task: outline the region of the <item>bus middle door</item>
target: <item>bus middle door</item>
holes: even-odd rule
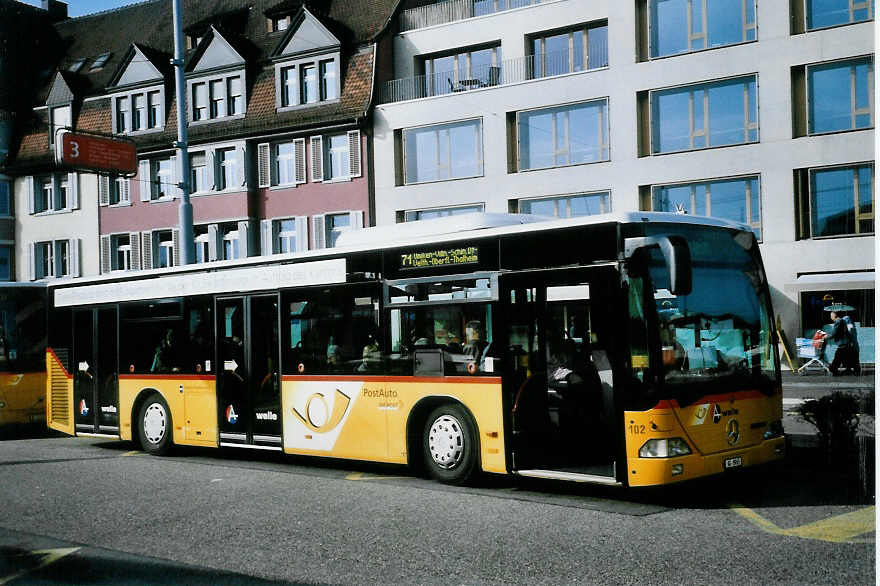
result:
[[[117,309],[115,306],[74,311],[73,360],[74,374],[74,412],[76,433],[119,436],[118,370]]]
[[[282,429],[278,346],[278,297],[273,294],[217,299],[218,337],[218,398],[220,439],[221,445],[247,445],[281,449],[281,433]]]

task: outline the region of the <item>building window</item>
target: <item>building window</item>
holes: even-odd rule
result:
[[[206,191],[211,187],[208,183],[208,169],[206,161],[206,152],[190,153],[191,184],[189,189],[194,193]]]
[[[155,243],[155,255],[153,261],[153,268],[170,268],[176,265],[174,235],[172,230],[155,231],[153,236]]]
[[[13,245],[9,244],[0,244],[0,281],[12,281],[13,279],[12,263],[13,253]]]
[[[480,213],[484,211],[484,204],[475,204],[471,205],[454,206],[439,208],[416,210],[408,210],[399,214],[398,221],[403,221],[407,222],[459,215],[474,213]]]
[[[279,221],[278,234],[278,250],[282,253],[286,253],[295,252],[297,249],[297,232],[296,221],[293,219]]]
[[[848,24],[870,20],[874,18],[874,12],[875,8],[873,0],[806,0],[807,30],[813,30]]]
[[[296,104],[296,67],[285,67],[280,70],[281,80],[281,107],[287,107]]]
[[[809,66],[807,68],[808,97],[809,103],[808,114],[809,134],[816,134],[873,127],[873,65],[870,57],[852,60]]]
[[[113,235],[110,240],[111,244],[111,270],[118,271],[126,271],[132,269],[132,248],[129,234],[124,234],[120,235]]]
[[[147,120],[146,115],[146,107],[145,100],[146,96],[143,94],[136,94],[132,96],[132,131],[140,131]]]
[[[315,64],[305,65],[300,67],[300,88],[301,90],[300,103],[303,104],[313,103],[318,101],[318,82]]]
[[[226,116],[225,104],[223,86],[225,81],[221,80],[211,80],[209,83],[210,107],[210,118],[212,119]]]
[[[324,159],[325,161],[325,179],[328,180],[348,178],[350,173],[350,164],[348,138],[346,134],[340,134],[327,136],[324,141],[324,145],[326,150]]]
[[[308,223],[306,216],[276,220],[262,220],[262,239],[263,254],[290,253],[308,250]]]
[[[108,52],[109,53],[104,53],[95,58],[91,66],[89,71],[96,71],[104,67],[108,61],[112,54]]]
[[[149,164],[150,166],[150,182],[151,186],[150,199],[154,200],[170,198],[170,188],[174,185],[173,176],[173,161],[171,157],[157,159],[152,159]]]
[[[114,177],[111,181],[108,177],[109,195],[109,205],[126,204],[130,203],[129,184],[129,179],[122,177]],[[104,180],[103,176],[100,180]]]
[[[204,83],[197,83],[192,85],[193,105],[193,121],[198,121],[207,119],[207,112],[208,100],[207,85]]]
[[[286,30],[290,26],[291,18],[289,15],[287,16],[267,18],[268,32],[278,32]]]
[[[216,150],[216,159],[218,167],[217,172],[217,188],[222,191],[231,188],[235,186],[238,175],[238,158],[235,147]]]
[[[852,166],[812,169],[809,173],[809,201],[811,234],[814,238],[874,234],[873,198],[874,167],[872,163]]]
[[[73,275],[71,251],[71,240],[56,240],[35,243],[32,248],[33,260],[33,279],[59,278],[66,277]]]
[[[318,249],[335,247],[340,235],[347,231],[363,228],[363,211],[349,211],[336,213],[317,215],[313,216],[312,221],[314,248]],[[301,235],[305,233],[300,232]]]
[[[232,260],[241,258],[240,243],[240,235],[237,224],[231,224],[220,226],[222,237],[222,256],[217,260]]]
[[[753,41],[757,39],[755,0],[649,0],[650,20],[650,55],[655,58]]]
[[[320,71],[321,101],[337,99],[338,95],[337,91],[338,85],[337,79],[336,62],[332,60],[320,61]]]
[[[296,167],[294,145],[291,141],[272,145],[273,153],[273,178],[272,183],[276,185],[283,185],[296,183]]]
[[[241,77],[236,76],[227,79],[227,116],[235,116],[244,112],[243,95],[241,83]]]
[[[610,212],[610,192],[605,192],[590,193],[519,200],[519,212],[529,214],[560,218],[565,218],[594,215]]]
[[[72,174],[56,174],[52,175],[35,177],[33,181],[32,204],[32,213],[55,212],[72,209],[72,203],[69,192],[70,182]]]
[[[652,152],[656,154],[758,142],[757,95],[757,77],[752,75],[743,77],[650,92]]]
[[[520,171],[596,162],[609,160],[607,99],[603,99],[584,103],[520,112],[517,116],[517,135],[519,147],[518,166]]]
[[[326,217],[326,226],[325,241],[328,248],[335,247],[339,236],[344,232],[352,228],[350,214],[346,213],[341,214],[328,214]]]
[[[405,183],[409,184],[479,176],[483,174],[482,139],[482,121],[477,119],[403,130]]]
[[[116,98],[116,118],[117,124],[116,133],[125,133],[130,131],[129,96]]]
[[[721,218],[749,225],[759,240],[762,238],[761,229],[761,205],[759,176],[745,177],[666,185],[652,186],[650,205],[644,207],[649,210]]]
[[[156,128],[161,120],[161,97],[159,91],[152,91],[147,93],[147,103],[148,113],[147,124],[149,128]]]
[[[0,180],[0,216],[7,216],[12,215],[11,206],[11,181]]]
[[[599,68],[608,66],[608,28],[606,22],[600,24],[582,25],[572,29],[550,32],[531,37],[530,41],[531,49],[531,78],[539,78]]]
[[[460,49],[455,52],[423,57],[422,61],[425,74],[425,90],[427,95],[438,95],[501,84],[500,78],[501,66],[501,48],[499,43],[495,45],[464,49]]]
[[[211,261],[210,248],[210,236],[207,227],[194,227],[194,234],[195,258],[196,263],[205,263]]]

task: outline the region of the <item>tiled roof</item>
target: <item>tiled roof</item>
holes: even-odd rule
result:
[[[400,0],[218,0],[183,0],[184,29],[214,26],[247,60],[247,110],[244,118],[190,126],[189,135],[192,144],[225,138],[236,138],[255,133],[273,131],[286,132],[318,125],[350,121],[363,116],[369,107],[375,56],[372,42],[384,29]],[[167,64],[173,53],[172,0],[151,0],[58,23],[54,25],[66,51],[58,67],[64,70],[81,57],[88,59],[77,74],[64,71],[64,78],[70,81],[78,99],[92,98],[83,103],[77,119],[77,129],[109,133],[111,129],[110,99],[93,99],[105,94],[133,42],[172,81],[174,72]],[[267,15],[296,14],[303,5],[342,41],[340,102],[276,113],[274,67],[268,58],[285,35],[267,31]],[[31,131],[25,130],[13,165],[25,167],[43,159],[46,129],[36,121]],[[165,130],[133,137],[140,150],[168,147],[176,138],[176,99],[171,91]],[[110,52],[110,57],[104,67],[94,71],[90,69],[95,57]],[[48,82],[37,97],[37,106],[44,104],[52,85]],[[191,58],[195,52],[189,51],[186,58]]]

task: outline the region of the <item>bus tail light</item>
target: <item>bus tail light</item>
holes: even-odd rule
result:
[[[691,450],[687,443],[681,438],[664,438],[662,439],[649,439],[639,450],[639,457],[646,458],[669,458],[691,454]]]
[[[784,431],[783,427],[782,420],[775,420],[772,421],[763,435],[763,439],[766,440],[772,439],[784,435]]]

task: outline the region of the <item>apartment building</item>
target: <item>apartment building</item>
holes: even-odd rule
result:
[[[37,280],[171,267],[181,262],[178,217],[182,180],[187,179],[192,196],[197,263],[332,247],[341,232],[373,223],[370,169],[366,162],[372,128],[369,119],[379,41],[385,33],[393,3],[389,0],[366,0],[309,4],[286,0],[224,0],[183,2],[189,177],[184,178],[177,152],[177,99],[174,91],[172,1],[155,0],[78,18],[61,20],[51,27],[59,49],[51,55],[28,118],[18,123],[6,175],[12,177],[15,220],[13,280]],[[53,155],[59,128],[123,137],[136,144],[139,164],[135,177],[97,175],[58,168]]]
[[[750,225],[760,241],[776,310],[789,337],[801,336],[827,321],[828,300],[852,305],[863,329],[874,328],[873,0],[793,0],[774,2],[751,0],[589,0],[452,0],[438,3],[411,2],[404,5],[393,40],[393,80],[380,84],[374,113],[376,222],[386,224],[477,210],[567,216],[638,210],[670,211],[727,218]]]

